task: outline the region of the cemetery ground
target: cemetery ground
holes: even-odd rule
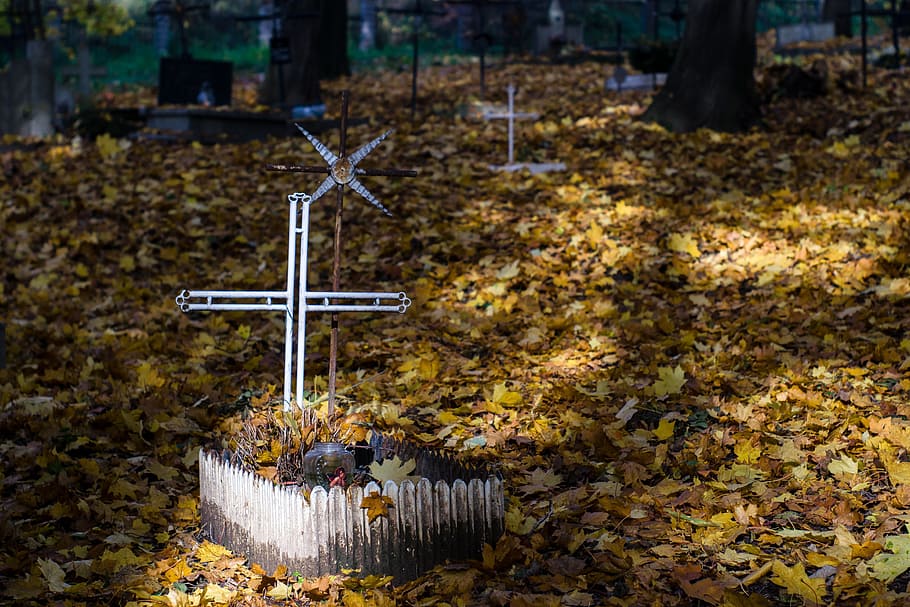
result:
[[[0,223],[3,233],[0,320],[6,322],[7,364],[0,372],[0,593],[3,603],[21,605],[476,605],[898,605],[910,600],[910,175],[910,90],[905,77],[873,70],[863,91],[854,57],[830,56],[827,94],[810,100],[774,95],[773,65],[759,67],[767,129],[738,136],[706,132],[678,136],[635,120],[649,93],[604,93],[604,66],[506,66],[488,73],[488,95],[503,104],[508,82],[517,84],[516,108],[541,114],[538,122],[516,124],[517,161],[566,162],[566,173],[491,173],[506,152],[504,123],[459,116],[453,107],[476,91],[476,71],[466,66],[424,70],[416,123],[409,118],[409,73],[366,74],[324,85],[330,115],[344,86],[352,91],[351,113],[374,122],[350,128],[349,145],[361,145],[387,124],[397,129],[362,165],[419,168],[417,179],[362,178],[394,216],[388,219],[355,195],[346,198],[342,287],[407,291],[414,303],[406,314],[342,317],[339,380],[342,437],[361,438],[373,428],[495,466],[505,479],[507,534],[476,561],[443,566],[404,586],[348,574],[307,580],[285,570],[266,571],[200,537],[197,454],[200,447],[231,448],[238,436],[274,422],[282,372],[282,316],[257,313],[181,314],[173,297],[186,286],[232,289],[274,288],[284,280],[287,193],[313,190],[321,177],[268,173],[265,164],[319,162],[303,137],[234,145],[123,139],[7,141],[0,152]],[[329,282],[332,203],[314,203],[310,247],[311,285]],[[328,321],[311,319],[308,372],[323,375],[328,347]],[[257,451],[261,474],[273,477],[277,449],[267,439]],[[335,148],[337,131],[322,138]]]

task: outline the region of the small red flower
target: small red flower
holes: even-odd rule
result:
[[[338,467],[332,475],[328,475],[330,482],[330,488],[337,486],[345,489],[346,483],[346,473],[343,467]]]

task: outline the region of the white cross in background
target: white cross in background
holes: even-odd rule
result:
[[[513,84],[509,84],[507,88],[508,98],[508,109],[506,113],[499,113],[489,112],[484,114],[485,119],[508,119],[508,165],[514,165],[514,120],[517,118],[524,118],[535,119],[539,117],[538,113],[514,112],[514,100],[515,88]]]
[[[289,194],[287,285],[285,291],[229,291],[217,290],[197,291],[183,290],[176,298],[177,306],[184,312],[204,310],[245,311],[250,310],[283,311],[285,315],[285,349],[283,403],[285,411],[290,410],[294,353],[294,323],[297,322],[296,378],[294,382],[294,398],[298,407],[303,408],[304,363],[306,342],[305,325],[307,312],[393,312],[404,313],[412,302],[404,292],[323,292],[307,290],[307,273],[309,206],[316,199],[304,193]],[[300,241],[299,250],[299,273],[295,264],[298,237]],[[294,314],[295,290],[298,299],[296,319]],[[299,228],[297,221],[298,211],[301,217]],[[299,275],[295,289],[295,274]]]

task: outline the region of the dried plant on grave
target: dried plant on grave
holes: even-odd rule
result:
[[[331,420],[326,420],[324,412],[320,413],[317,408],[321,400],[317,399],[302,410],[294,406],[286,412],[280,403],[272,402],[260,413],[253,415],[242,423],[241,429],[231,440],[232,455],[231,460],[241,467],[274,481],[289,484],[302,484],[302,457],[317,442],[341,442],[349,447],[369,440],[372,425],[361,412],[346,416],[339,413]]]
[[[271,480],[290,483],[299,482],[302,477],[301,467],[303,454],[316,442],[321,424],[313,409],[300,409],[296,407],[287,410],[279,403],[272,403],[262,414],[253,416],[243,422],[241,429],[232,440],[233,458],[240,466]]]

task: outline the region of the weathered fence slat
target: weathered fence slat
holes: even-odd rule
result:
[[[504,493],[501,479],[497,478],[446,481],[423,478],[416,484],[405,480],[400,486],[390,480],[381,487],[372,481],[365,487],[332,488],[328,493],[321,487],[313,488],[308,501],[298,489],[279,486],[252,472],[240,468],[214,453],[199,453],[201,519],[206,536],[272,572],[281,564],[310,578],[350,570],[366,575],[393,575],[397,583],[407,581],[438,564],[480,556],[483,543],[494,543],[504,531]],[[361,507],[364,498],[381,491],[381,495],[392,499],[387,516],[380,516],[370,524],[367,510]],[[441,471],[461,471],[461,466],[451,460],[434,455],[424,461]]]
[[[432,485],[428,479],[422,478],[418,483],[416,490],[416,512],[417,538],[415,543],[418,554],[417,561],[418,571],[426,571],[435,565],[434,552],[438,540],[435,536],[435,523],[433,493]]]
[[[434,551],[436,563],[440,564],[445,562],[445,560],[457,558],[452,547],[452,510],[450,485],[441,479],[434,486],[434,504],[437,515],[435,532],[438,539]]]
[[[327,495],[325,491],[322,487],[316,487],[311,491],[310,498],[310,505],[312,509],[314,525],[314,537],[313,539],[316,543],[318,555],[316,574],[318,576],[329,574],[333,564],[329,562],[328,552],[329,550],[329,524],[327,502]]]
[[[368,556],[367,562],[369,563],[368,572],[374,574],[378,575],[382,574],[385,557],[387,550],[387,532],[384,533],[382,517],[369,523],[367,510],[363,510],[364,519],[367,523],[367,528],[369,532],[369,544],[372,550]],[[374,493],[379,493],[381,490],[377,483],[369,482],[364,490],[364,496],[367,497]]]
[[[368,532],[364,528],[364,512],[360,505],[362,503],[363,491],[360,486],[354,485],[348,489],[346,506],[349,510],[351,518],[351,557],[352,563],[351,568],[360,571],[363,575],[367,575],[366,570],[366,559],[365,540],[369,537]]]
[[[401,560],[401,579],[411,579],[416,577],[418,572],[417,539],[417,524],[416,491],[414,484],[409,480],[404,480],[399,488],[398,506],[399,524],[401,531],[401,540],[399,553]]]
[[[484,543],[490,543],[486,536],[485,513],[485,501],[483,481],[475,478],[470,480],[468,484],[468,501],[471,523],[469,536],[477,540],[468,546],[471,551],[470,557],[475,558],[479,557]]]
[[[452,486],[452,538],[456,544],[453,551],[455,558],[460,560],[468,558],[467,545],[466,545],[470,535],[469,532],[470,521],[469,516],[467,492],[467,485],[463,480],[457,479]]]
[[[392,481],[387,481],[383,487],[383,495],[391,497],[396,501],[395,505],[389,506],[389,512],[388,516],[383,517],[384,525],[387,523],[388,531],[388,551],[386,555],[387,560],[385,569],[389,571],[391,575],[399,576],[401,572],[401,555],[400,551],[401,543],[401,530],[399,522],[398,506],[398,489],[397,484]]]

